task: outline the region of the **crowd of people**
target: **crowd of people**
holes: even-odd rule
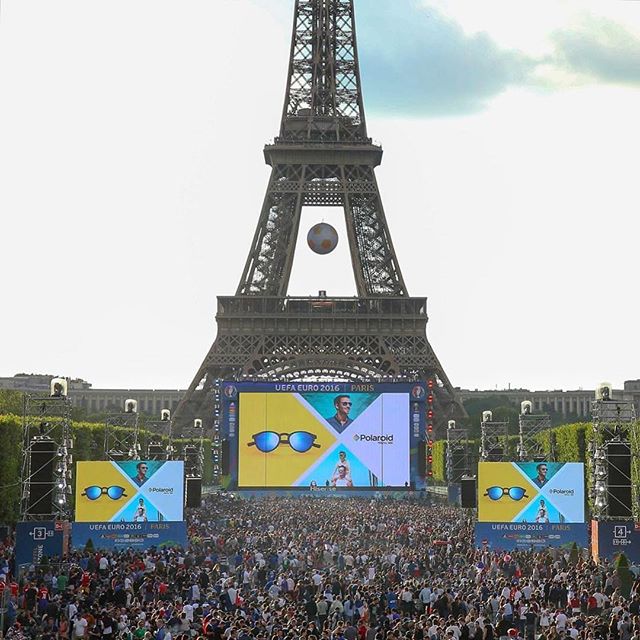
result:
[[[197,640],[404,640],[640,640],[640,580],[635,579],[629,594],[612,568],[566,550],[502,552],[475,548],[470,512],[421,500],[406,500],[300,496],[245,499],[221,493],[206,497],[201,508],[189,512],[189,549],[120,550],[109,554],[89,548],[29,569],[17,580],[10,539],[1,550],[0,581],[4,587],[4,623],[7,637],[56,639]]]

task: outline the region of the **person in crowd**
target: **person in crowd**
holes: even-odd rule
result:
[[[12,540],[0,545],[0,563],[6,595],[6,637],[19,639],[184,640],[586,640],[640,640],[640,581],[636,580],[628,597],[611,565],[573,556],[565,549],[501,551],[474,547],[473,522],[464,510],[416,499],[305,496],[246,499],[221,493],[206,497],[201,508],[188,511],[189,549],[167,548],[71,551],[65,560],[50,558],[44,563],[27,568],[17,581]]]

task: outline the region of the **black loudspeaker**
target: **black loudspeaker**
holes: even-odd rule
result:
[[[463,445],[457,445],[453,447],[451,455],[452,465],[452,477],[448,478],[449,483],[457,483],[461,481],[461,478],[469,471],[466,467],[466,453]]]
[[[54,467],[56,459],[57,447],[53,441],[49,440],[31,442],[30,463],[30,475],[28,481],[29,489],[27,503],[27,508],[30,515],[35,516],[49,516],[53,514],[54,482]]]
[[[477,504],[477,480],[475,476],[466,476],[461,478],[460,482],[461,488],[461,506],[464,508],[476,508]]]
[[[220,451],[221,453],[221,465],[222,475],[228,475],[230,472],[230,459],[229,452],[230,448],[228,440],[224,440],[221,445]]]
[[[167,456],[166,451],[163,445],[158,443],[149,443],[148,448],[147,459],[154,461],[162,460],[166,460]]]
[[[202,478],[196,477],[188,477],[186,480],[186,494],[185,507],[200,507],[202,498]]]
[[[417,473],[419,477],[425,476],[426,472],[426,442],[422,441],[418,443],[417,460]]]
[[[608,516],[614,518],[628,519],[632,517],[631,457],[630,443],[624,442],[608,442],[605,447],[607,466],[608,501],[609,505]]]

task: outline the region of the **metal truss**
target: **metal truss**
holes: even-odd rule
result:
[[[71,513],[73,446],[71,415],[72,406],[66,394],[66,380],[64,393],[55,396],[33,395],[26,394],[24,398],[23,425],[23,445],[22,449],[20,519],[24,521],[41,520],[68,520]]]
[[[481,423],[481,436],[480,457],[481,461],[498,462],[507,460],[508,446],[508,422],[496,422],[489,420],[483,420]]]
[[[196,418],[203,418],[206,428],[212,427],[216,379],[291,380],[303,379],[358,380],[437,380],[435,409],[442,426],[447,419],[467,415],[426,337],[426,298],[409,298],[392,242],[374,171],[382,160],[382,149],[367,136],[355,34],[353,0],[296,0],[288,78],[279,136],[264,149],[265,160],[272,170],[257,227],[235,297],[218,297],[218,335],[176,411],[175,420],[183,430]],[[357,298],[293,298],[287,296],[302,208],[306,206],[337,206],[343,208],[356,286]]]
[[[638,467],[638,422],[633,402],[599,399],[592,402],[591,410],[593,427],[588,445],[589,459],[589,478],[590,492],[593,515],[597,520],[605,520],[614,517],[609,513],[614,509],[619,513],[628,510],[628,519],[640,517],[640,507],[638,503],[640,488],[633,482],[631,468]],[[620,445],[624,451],[628,449],[629,465],[621,464],[617,455],[612,455],[611,451],[614,445]],[[624,487],[631,489],[631,505],[621,503],[616,490]],[[614,484],[610,474],[613,469],[621,482]],[[619,514],[614,519],[622,519]]]
[[[344,212],[358,296],[406,296],[407,292],[390,236],[374,171],[382,150],[363,155],[363,148],[357,147],[352,154],[347,147],[339,152],[341,164],[325,164],[337,152],[329,153],[323,146],[296,155],[275,145],[268,148],[267,156],[270,163],[282,161],[284,155],[289,163],[300,160],[301,164],[274,164],[258,225],[241,280],[236,295],[286,296],[292,266],[302,207],[307,206],[341,206]],[[354,163],[367,162],[368,166]]]
[[[447,479],[449,483],[459,483],[462,477],[468,474],[470,466],[468,452],[468,430],[463,428],[456,428],[454,420],[448,422],[447,434],[446,467]]]
[[[519,433],[518,454],[519,460],[523,461],[527,460],[540,461],[548,459],[549,455],[544,451],[544,447],[539,436],[543,431],[550,429],[551,425],[551,420],[549,415],[545,414],[536,415],[521,413],[519,417]]]
[[[163,410],[163,414],[161,420],[145,421],[144,428],[148,433],[146,438],[145,459],[152,460],[172,460],[174,455],[172,423],[169,410]]]
[[[286,141],[361,141],[367,139],[355,33],[353,0],[296,0],[288,77],[280,136]]]
[[[139,440],[139,415],[137,411],[137,401],[128,399],[125,403],[125,411],[108,416],[105,421],[104,454],[106,460],[117,461],[136,459],[140,459],[141,447]]]
[[[188,432],[180,434],[181,443],[180,444],[181,448],[178,455],[184,462],[184,472],[186,478],[202,478],[203,474],[205,450],[204,443],[204,429],[202,419],[196,418]]]
[[[252,379],[265,381],[315,379],[355,381],[398,381],[435,379],[435,408],[438,419],[436,426],[446,424],[446,420],[465,415],[452,386],[426,337],[427,310],[425,298],[384,298],[370,299],[348,298],[306,298],[227,297],[218,299],[218,336],[175,413],[176,421],[186,425],[195,417],[203,417],[206,427],[213,426],[214,400],[217,386],[222,379]]]

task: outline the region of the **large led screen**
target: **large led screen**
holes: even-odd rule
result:
[[[538,524],[557,523],[584,523],[584,465],[579,463],[533,462],[480,462],[478,469],[478,522],[502,523],[512,522]]]
[[[130,460],[118,462],[109,461],[91,462],[78,462],[76,470],[75,518],[76,522],[119,522],[136,523],[170,521],[181,521],[183,517],[184,489],[184,463],[180,461],[151,461]]]
[[[403,487],[410,482],[410,393],[378,392],[239,392],[238,397],[238,487]]]

